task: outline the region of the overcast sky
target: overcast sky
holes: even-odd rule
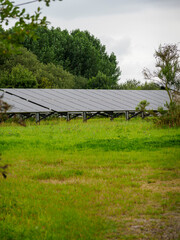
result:
[[[105,45],[108,53],[114,52],[117,58],[122,73],[121,78],[121,83],[129,79],[134,79],[144,81],[142,73],[143,68],[146,67],[153,69],[155,62],[153,55],[159,44],[172,43],[176,43],[180,42],[180,0],[64,0],[61,2],[56,0],[56,2],[51,3],[50,7],[46,7],[44,3],[32,3],[26,6],[27,11],[31,12],[35,10],[37,6],[41,6],[43,15],[47,16],[47,19],[51,22],[50,26],[59,27],[62,29],[75,30],[73,29],[87,30],[96,37],[100,39],[102,44]],[[29,0],[16,0],[15,3],[27,2]]]

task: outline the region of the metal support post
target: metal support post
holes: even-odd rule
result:
[[[71,113],[67,112],[66,121],[69,122],[70,120],[70,114]]]
[[[83,112],[83,122],[87,122],[87,116],[86,112]]]
[[[36,113],[36,123],[40,123],[40,113]]]
[[[129,120],[129,112],[127,111],[126,110],[125,115],[126,120]]]

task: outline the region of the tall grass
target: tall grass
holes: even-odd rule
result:
[[[152,123],[137,119],[127,122],[122,119],[111,121],[104,119],[94,119],[84,123],[80,120],[74,120],[68,123],[62,120],[46,121],[37,126],[28,121],[25,128],[14,124],[3,124],[0,128],[0,148],[2,164],[9,164],[7,180],[0,178],[0,239],[4,240],[13,239],[39,239],[86,240],[123,239],[161,239],[168,239],[178,239],[178,229],[177,220],[179,220],[179,192],[180,128],[155,128]]]

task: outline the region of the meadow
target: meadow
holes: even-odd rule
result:
[[[180,239],[180,184],[179,168],[180,164],[180,128],[159,128],[154,126],[152,122],[148,122],[139,118],[126,121],[122,118],[111,121],[107,119],[100,118],[90,120],[86,123],[82,123],[82,119],[78,119],[68,122],[61,120],[42,121],[40,126],[28,121],[25,127],[12,123],[0,124],[0,148],[1,158],[0,165],[9,164],[7,178],[0,177],[0,240],[99,240],[132,239]]]

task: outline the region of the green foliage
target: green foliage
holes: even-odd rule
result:
[[[137,106],[135,110],[138,111],[143,112],[143,113],[147,112],[147,111],[146,107],[149,106],[150,103],[146,101],[148,100],[142,100]]]
[[[8,88],[36,88],[37,86],[37,81],[35,76],[33,76],[33,73],[26,68],[19,64],[17,66],[13,67],[11,72],[9,75],[7,72],[3,72],[5,73],[1,75],[1,87]]]
[[[160,88],[161,87],[157,84],[153,82],[148,82],[146,81],[145,83],[141,83],[141,82],[134,79],[132,80],[128,80],[124,83],[119,84],[117,88],[117,89],[126,90],[159,90]]]
[[[42,172],[39,174],[35,174],[37,175],[33,176],[34,179],[45,180],[49,179],[62,180],[60,181],[66,180],[70,178],[83,175],[83,171],[77,170],[67,170],[65,171],[59,170],[57,171],[58,170],[50,172],[48,171]]]
[[[156,125],[161,126],[170,126],[168,127],[180,126],[180,104],[177,102],[171,102],[170,104],[166,103],[165,107],[166,105],[167,110],[165,110],[162,108],[158,109],[159,114],[158,115],[153,118],[155,119],[153,119]]]
[[[81,76],[74,76],[74,82],[75,80],[74,87],[76,89],[87,89],[88,88],[88,84],[89,80],[88,79]]]
[[[124,83],[120,84],[118,87],[118,89],[127,90],[139,90],[141,85],[140,81],[138,81],[134,79],[132,80],[128,80]]]
[[[51,63],[46,65],[38,61],[36,56],[32,53],[28,51],[24,48],[20,48],[18,54],[11,54],[6,60],[3,65],[0,66],[1,73],[0,74],[0,87],[4,88],[11,87],[20,87],[24,86],[24,88],[28,87],[31,85],[31,87],[46,88],[73,88],[75,84],[74,76],[66,71],[60,66],[55,66],[55,65]],[[22,68],[22,74],[19,70],[18,75],[22,75],[25,69],[32,73],[31,74],[30,73],[31,77],[29,80],[33,78],[37,80],[37,83],[32,84],[32,80],[30,85],[26,83],[25,76],[23,77],[21,76],[21,83],[17,82],[20,80],[16,80],[13,71],[14,73],[14,69],[18,68]],[[16,78],[19,77],[16,72]],[[23,81],[25,81],[24,83],[23,85]]]
[[[45,88],[88,88],[88,86],[98,88],[112,88],[116,87],[121,73],[114,53],[109,56],[106,51],[105,47],[101,44],[100,40],[96,38],[87,31],[74,30],[70,33],[66,30],[62,31],[58,28],[46,29],[47,22],[45,17],[41,19],[41,10],[39,7],[33,15],[28,14],[25,9],[20,10],[13,2],[7,0],[3,0],[1,4],[0,47],[0,65],[7,64],[7,60],[13,53],[18,54],[19,47],[22,43],[37,56],[40,62],[48,65],[32,64],[26,66],[27,69],[33,72],[34,77],[37,79],[38,87]],[[6,83],[6,87],[15,86],[11,84],[10,75],[10,69],[4,69],[4,73],[1,73],[2,78],[1,83],[2,87]],[[2,28],[4,24],[9,25],[9,19],[16,17],[16,23],[11,29],[6,31]],[[99,72],[103,73],[102,78],[107,82],[103,83],[99,78]],[[51,0],[44,0],[44,1],[48,7]],[[24,66],[28,62],[27,58],[25,63],[21,60],[21,65]],[[87,79],[90,79],[93,84],[89,84]],[[96,78],[100,86],[97,83],[93,82]],[[34,64],[37,60],[33,56]],[[36,68],[35,72],[29,68]],[[41,67],[37,71],[37,65]],[[29,84],[24,84],[25,86]]]
[[[64,70],[63,69],[61,66],[57,66],[51,63],[48,64],[43,66],[42,72],[41,73],[41,77],[47,78],[51,83],[51,88],[73,88],[75,83],[74,82],[74,76],[68,72]]]
[[[136,108],[136,111],[144,113],[144,117],[146,114],[146,113],[152,117],[148,119],[151,120],[155,123],[155,125],[162,127],[166,126],[173,127],[179,127],[180,125],[180,105],[178,101],[174,102],[166,103],[165,106],[166,109],[162,108],[164,107],[159,107],[157,111],[155,112],[152,110],[147,110],[146,107],[150,104],[145,100],[144,100],[140,102]]]
[[[106,75],[99,71],[97,75],[98,76],[93,77],[90,79],[89,80],[88,87],[94,89],[106,89],[110,88],[109,89],[113,87],[110,80]]]
[[[100,149],[104,151],[120,151],[118,152],[125,151],[142,151],[146,149],[153,151],[157,151],[157,149],[166,148],[169,146],[173,145],[174,147],[178,147],[180,143],[180,135],[176,135],[178,136],[170,138],[164,135],[163,139],[159,139],[159,137],[151,139],[146,138],[136,139],[128,139],[124,137],[125,138],[113,139],[103,139],[93,140],[81,143],[76,145],[74,148],[75,149],[77,148],[78,150],[91,149],[99,150]]]
[[[52,63],[62,65],[64,69],[70,72],[74,75],[83,77],[87,79],[98,76],[98,71],[107,76],[110,82],[109,86],[116,86],[120,76],[120,72],[116,58],[116,56],[112,53],[109,57],[106,51],[105,46],[101,44],[100,40],[96,38],[87,31],[74,30],[70,33],[66,30],[62,30],[59,28],[54,29],[54,28],[49,29],[40,27],[42,28],[38,28],[37,33],[38,39],[35,41],[27,37],[24,42],[24,46],[36,54],[39,60],[44,63]],[[80,87],[80,83],[77,84],[78,88]],[[86,85],[83,82],[82,86]],[[98,87],[101,88],[101,86]]]
[[[148,82],[146,81],[145,83],[141,85],[141,90],[160,90],[161,89],[159,85],[156,83],[152,82]]]
[[[30,38],[35,37],[35,29],[39,26],[46,26],[47,24],[46,17],[41,17],[41,9],[38,7],[35,13],[31,15],[27,13],[25,8],[21,9],[17,6],[15,4],[13,1],[5,0],[1,0],[0,7],[0,55],[1,55],[6,58],[6,57],[12,53],[17,51],[17,49],[20,44],[25,38],[28,35]],[[11,31],[6,31],[2,30],[3,25],[4,25],[8,26],[11,19],[15,20],[14,19],[15,17],[16,21]],[[40,0],[38,1],[43,1],[45,2],[47,6],[49,6],[50,0]]]
[[[157,69],[152,73],[148,69],[144,69],[143,72],[146,79],[153,79],[164,87],[169,95],[170,103],[165,106],[167,110],[162,109],[162,108],[158,110],[158,114],[155,114],[154,121],[156,124],[162,126],[167,125],[171,127],[174,126],[180,126],[180,106],[179,101],[180,79],[180,67],[179,60],[180,56],[179,54],[178,45],[174,44],[167,44],[163,46],[161,45],[160,45],[158,50],[156,51],[154,55],[156,60],[156,65],[155,65]]]

